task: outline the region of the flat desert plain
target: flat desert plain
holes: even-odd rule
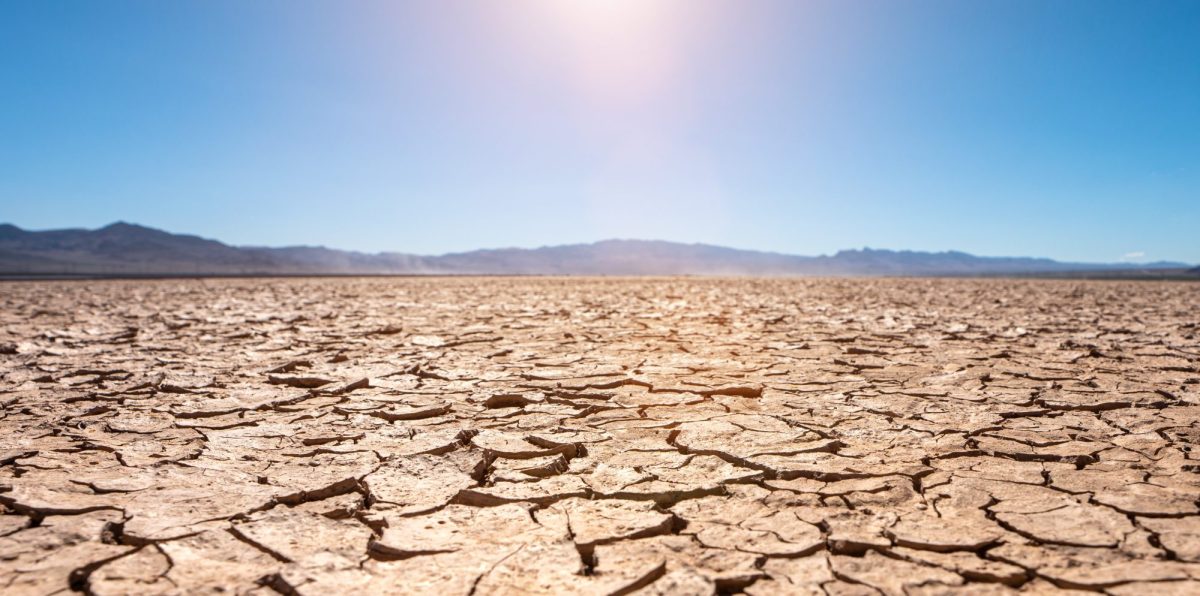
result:
[[[5,282],[0,288],[0,592],[7,594],[299,593],[304,594],[947,594],[1065,593],[1080,590],[1125,594],[1200,593],[1200,284],[989,280],[790,280],[483,278]]]

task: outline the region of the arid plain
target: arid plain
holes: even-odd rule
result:
[[[0,284],[0,587],[4,594],[301,593],[586,594],[990,594],[1100,591],[1116,594],[1200,593],[1200,366],[1200,284],[1186,283],[981,280],[782,280],[515,278],[322,279],[18,282]]]

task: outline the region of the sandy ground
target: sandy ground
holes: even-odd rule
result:
[[[524,594],[528,593],[995,594],[1088,590],[1122,594],[1200,593],[1200,407],[1200,284],[1029,281],[877,280],[326,279],[25,283],[0,283],[0,593],[347,593]]]

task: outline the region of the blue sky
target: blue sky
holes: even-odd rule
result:
[[[420,0],[392,2],[0,0],[0,219],[28,228],[95,227],[120,219],[245,245],[317,244],[358,250],[436,253],[485,247],[561,244],[615,237],[665,239],[814,255],[860,246],[1052,257],[1079,261],[1200,260],[1200,1],[1028,1]]]

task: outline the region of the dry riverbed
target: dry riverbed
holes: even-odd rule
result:
[[[74,590],[98,594],[204,593],[665,594],[1008,594],[1085,590],[1124,594],[1196,594],[1200,579],[1200,284],[985,280],[688,280],[453,278],[0,283],[0,593],[45,594]]]

